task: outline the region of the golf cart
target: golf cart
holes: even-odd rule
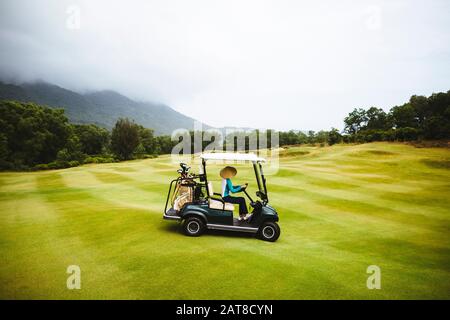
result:
[[[189,236],[200,236],[207,229],[222,230],[257,234],[263,240],[273,242],[277,240],[280,234],[280,229],[277,223],[279,219],[276,210],[269,205],[266,183],[261,164],[266,160],[253,154],[231,153],[205,153],[200,156],[202,162],[201,173],[197,175],[190,173],[190,167],[183,163],[180,164],[181,168],[177,172],[181,175],[170,183],[163,218],[167,220],[173,220],[181,222],[185,234]],[[252,163],[256,179],[258,190],[256,194],[257,199],[254,201],[245,188],[242,190],[250,202],[251,210],[250,218],[243,222],[233,217],[234,205],[223,200],[221,194],[214,192],[212,182],[208,181],[206,166],[207,160],[243,161]]]

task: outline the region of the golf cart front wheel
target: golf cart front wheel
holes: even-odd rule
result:
[[[277,240],[279,238],[280,234],[280,228],[276,222],[266,222],[260,227],[259,232],[259,236],[262,240],[267,241],[273,242]]]
[[[195,237],[199,236],[204,232],[205,226],[203,222],[200,218],[194,217],[189,217],[184,221],[183,226],[183,230],[185,235]]]

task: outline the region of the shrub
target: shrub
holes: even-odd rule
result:
[[[48,164],[39,164],[35,166],[34,169],[35,170],[47,170],[49,169]]]
[[[402,141],[408,141],[417,140],[420,134],[420,130],[416,128],[408,127],[404,127],[406,128],[399,128],[395,130],[396,139]]]
[[[145,157],[146,153],[146,151],[143,145],[140,143],[136,148],[133,153],[134,157],[138,159],[143,159]]]
[[[108,163],[117,162],[117,161],[114,157],[110,156],[90,156],[86,157],[83,163],[87,164],[94,163]]]
[[[73,160],[68,162],[69,167],[75,167],[80,165],[80,162],[76,160]]]
[[[62,169],[70,167],[69,162],[57,160],[58,161],[55,161],[48,163],[48,169],[53,169],[51,170],[58,169]]]

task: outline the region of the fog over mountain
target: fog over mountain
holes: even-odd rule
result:
[[[412,94],[429,95],[434,92],[445,91],[450,87],[450,2],[446,0],[423,1],[419,0],[303,1],[229,0],[115,1],[98,0],[94,1],[2,0],[0,4],[0,78],[5,82],[21,83],[42,80],[81,94],[77,99],[114,102],[118,98],[134,112],[135,104],[101,91],[112,90],[130,98],[133,102],[149,101],[151,106],[169,106],[186,116],[217,127],[229,126],[282,129],[328,129],[333,126],[342,129],[342,120],[352,108],[376,106],[386,109],[408,100]]]
[[[27,83],[20,85],[8,84],[0,82],[0,100],[15,100],[25,102],[32,102],[53,107],[64,108],[67,116],[71,122],[80,124],[93,123],[109,129],[113,127],[118,118],[129,118],[146,127],[154,129],[156,134],[166,134],[170,135],[174,130],[181,128],[193,130],[195,120],[184,115],[163,104],[135,101],[114,91],[108,90],[92,92],[84,94],[80,94],[55,85],[43,82]],[[202,123],[204,130],[210,127]]]

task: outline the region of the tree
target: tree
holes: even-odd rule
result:
[[[173,141],[171,140],[171,136],[158,136],[154,139],[156,140],[156,145],[155,150],[157,154],[169,154],[171,153],[174,146],[178,143],[177,141]]]
[[[310,144],[314,144],[316,141],[315,132],[313,130],[309,130],[307,133],[307,142]]]
[[[330,132],[329,130],[328,137],[328,144],[330,145],[334,145],[334,144],[342,142],[342,136],[336,128],[332,128]]]
[[[401,106],[396,106],[392,108],[390,112],[395,128],[407,128],[405,127],[414,128],[419,128],[419,120],[416,111],[413,106],[408,103]]]
[[[423,128],[424,137],[427,139],[441,139],[450,138],[450,121],[444,117],[439,115],[434,116],[430,116],[424,121]]]
[[[82,152],[82,146],[79,139],[77,135],[73,135],[68,138],[68,139],[66,144],[64,148],[58,151],[57,156],[57,160],[60,161],[64,162],[75,161],[82,162],[86,155]]]
[[[370,107],[366,112],[367,123],[364,129],[375,130],[387,130],[393,127],[390,119],[383,109],[374,107]]]
[[[8,145],[7,137],[4,133],[0,133],[0,168],[9,168],[10,166],[8,162],[8,156],[10,152]]]
[[[304,133],[300,131],[299,132],[292,130],[286,132],[280,131],[278,132],[279,138],[279,144],[280,146],[293,145],[303,144],[308,142],[308,136]]]
[[[298,131],[298,143],[301,144],[306,144],[308,141],[308,137],[305,133],[300,131],[299,133]]]
[[[418,122],[419,126],[422,125],[426,118],[430,116],[431,110],[427,97],[423,96],[421,96],[413,95],[410,99],[408,104],[411,106],[412,110],[414,110],[414,117],[417,122]]]
[[[430,139],[441,139],[450,138],[450,90],[446,93],[437,93],[433,94],[428,98],[427,103],[428,110],[425,114],[422,125],[421,127],[424,133],[425,138]]]
[[[350,134],[355,134],[360,130],[365,127],[365,126],[367,122],[367,117],[366,112],[364,109],[360,108],[355,108],[352,112],[351,111],[345,119],[344,118],[345,129],[344,127],[345,132],[349,133]]]
[[[154,154],[156,151],[156,142],[154,138],[154,132],[152,129],[144,128],[143,126],[139,125],[139,136],[140,142],[142,146],[142,151],[147,154]]]
[[[103,154],[109,143],[110,137],[110,133],[105,129],[100,127],[93,124],[89,124],[87,125],[73,125],[73,130],[74,134],[78,137],[81,147],[81,151],[86,154],[91,155]]]
[[[55,160],[57,152],[64,147],[71,132],[70,127],[62,109],[53,109],[36,105],[32,103],[24,103],[12,101],[0,101],[0,134],[2,137],[2,168],[15,169],[25,169],[31,166],[42,163],[47,163]]]
[[[132,158],[133,152],[139,144],[139,126],[133,121],[131,121],[127,118],[121,118],[117,120],[117,121],[112,131],[111,140],[111,148],[113,152],[119,159],[123,160],[127,160]]]
[[[320,131],[315,134],[315,139],[317,143],[323,144],[327,142],[328,140],[328,132],[323,130]]]

